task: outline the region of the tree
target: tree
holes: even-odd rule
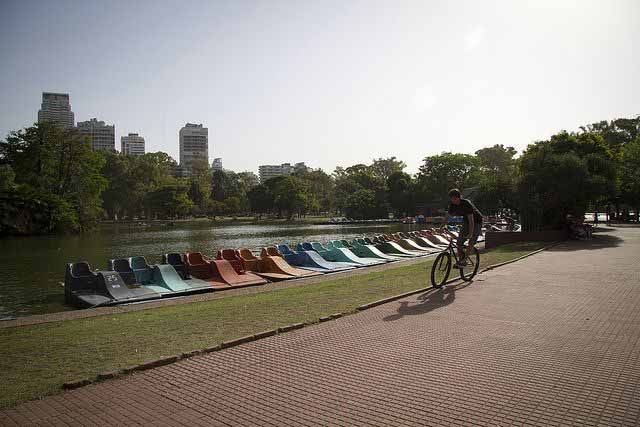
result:
[[[368,195],[373,194],[374,201],[373,205],[368,204],[365,216],[367,218],[382,218],[388,216],[388,208],[386,184],[380,177],[375,175],[373,169],[369,166],[362,164],[356,164],[345,169],[337,167],[334,173],[335,185],[335,204],[337,208],[343,210],[349,217],[349,212],[353,212],[354,200],[353,195],[362,190],[367,190],[366,197],[364,192],[360,194],[362,200],[368,200]]]
[[[223,201],[228,197],[239,196],[241,192],[238,176],[235,172],[222,170],[216,170],[212,172],[211,198],[218,201]]]
[[[514,157],[517,153],[513,147],[505,147],[501,144],[490,147],[486,147],[475,152],[478,159],[479,170],[478,179],[478,186],[474,198],[474,202],[482,212],[494,214],[504,209],[513,210],[517,210],[514,182],[515,178],[516,162]]]
[[[4,192],[9,191],[14,187],[15,179],[15,174],[12,169],[10,165],[6,164],[0,164],[0,192]]]
[[[189,178],[189,189],[188,194],[198,212],[206,212],[210,201],[212,174],[206,159],[197,159],[192,162],[191,169],[191,175]]]
[[[308,189],[313,197],[312,202],[309,207],[310,211],[319,215],[320,211],[329,212],[335,207],[335,197],[334,193],[335,185],[334,181],[331,176],[326,173],[321,169],[315,169],[313,170],[301,170],[294,173],[294,175],[306,182]]]
[[[622,199],[629,205],[633,207],[636,213],[636,220],[640,222],[640,135],[634,141],[624,146],[622,150],[621,166],[620,187]]]
[[[290,220],[296,214],[300,216],[307,213],[310,207],[312,207],[314,198],[305,182],[296,176],[288,175],[271,178],[266,181],[265,185],[272,197],[274,210],[275,209],[280,217],[284,211]]]
[[[31,127],[10,133],[0,145],[0,155],[1,163],[10,166],[15,175],[14,181],[18,186],[15,191],[46,203],[50,207],[49,230],[66,231],[83,231],[92,228],[99,219],[102,213],[100,196],[107,183],[106,179],[99,173],[105,161],[102,156],[93,152],[76,131],[64,129],[50,123],[39,123]]]
[[[389,205],[394,209],[396,216],[400,217],[407,216],[414,209],[415,205],[413,190],[413,183],[410,175],[400,171],[396,171],[389,176],[387,180],[388,195]]]
[[[602,121],[581,127],[582,133],[592,133],[600,135],[608,146],[614,153],[618,153],[624,145],[633,142],[640,134],[640,115],[634,118],[621,118],[609,121]]]
[[[376,197],[373,191],[366,189],[359,189],[348,196],[345,202],[344,212],[347,217],[357,219],[366,219],[375,218],[375,216],[371,214],[376,211]]]
[[[248,191],[247,196],[249,203],[251,211],[260,215],[268,213],[272,210],[274,205],[273,198],[270,192],[268,186],[261,184],[254,187]]]
[[[557,228],[563,226],[567,215],[583,216],[588,207],[597,203],[615,190],[616,174],[615,162],[611,152],[601,136],[593,133],[570,134],[564,131],[551,137],[550,141],[541,141],[529,146],[519,161],[519,178],[518,189],[524,230],[531,230],[547,227]]]
[[[369,167],[372,175],[386,183],[391,175],[397,172],[402,172],[406,167],[405,161],[397,160],[395,156],[394,156],[386,159],[380,158],[374,159],[372,164]]]
[[[119,155],[118,153],[107,152],[103,153],[105,159],[105,163],[102,169],[102,174],[108,181],[108,186],[102,194],[103,206],[110,218],[119,218],[125,215],[125,213],[133,211],[135,206],[140,207],[140,200],[133,201],[131,188],[132,184],[132,179],[130,175],[133,160],[132,156]]]
[[[416,178],[416,184],[419,197],[423,200],[433,205],[442,206],[446,206],[447,202],[447,195],[450,188],[457,188],[463,191],[468,187],[478,184],[479,163],[478,158],[468,154],[444,152],[439,155],[431,156],[424,158],[424,163],[420,166],[418,174]]]
[[[127,155],[120,153],[102,152],[105,162],[101,174],[108,179],[109,184],[102,196],[103,206],[111,218],[134,217],[144,213],[150,216],[154,215],[155,210],[158,205],[150,202],[147,194],[155,191],[164,186],[178,185],[178,180],[172,175],[177,163],[164,152],[148,153],[141,156]]]
[[[160,186],[156,189],[145,194],[145,205],[149,207],[150,212],[162,218],[172,218],[183,215],[191,211],[194,205],[187,195],[188,188],[184,185],[176,183],[166,184]]]
[[[515,164],[514,156],[517,154],[516,150],[512,147],[505,147],[502,144],[496,145],[478,150],[475,153],[478,158],[479,167],[483,172],[490,173],[497,175],[501,175],[506,174],[510,175],[514,172]]]

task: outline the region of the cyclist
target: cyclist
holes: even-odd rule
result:
[[[449,204],[444,223],[443,228],[447,227],[449,216],[462,216],[464,221],[462,230],[460,232],[457,239],[457,254],[459,260],[455,267],[463,267],[467,265],[466,256],[471,252],[472,248],[476,243],[481,232],[482,224],[482,214],[473,204],[470,200],[461,197],[461,192],[457,189],[452,189],[448,192],[449,200]],[[463,250],[464,244],[468,237],[469,243],[466,252]]]

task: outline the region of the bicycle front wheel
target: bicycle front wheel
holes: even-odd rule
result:
[[[473,277],[477,274],[479,268],[480,260],[480,256],[477,248],[473,247],[471,252],[466,259],[467,265],[459,268],[461,280],[462,279],[465,281],[471,281]]]
[[[447,252],[441,252],[436,258],[432,266],[431,271],[431,283],[434,288],[440,288],[446,283],[450,273],[451,267],[451,255]]]

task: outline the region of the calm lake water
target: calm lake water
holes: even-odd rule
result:
[[[143,255],[150,264],[160,262],[162,253],[196,250],[212,257],[218,249],[246,247],[253,250],[266,246],[282,243],[293,244],[303,241],[326,241],[334,239],[349,239],[366,234],[396,231],[412,227],[399,224],[366,226],[358,225],[248,225],[214,226],[207,224],[186,224],[173,227],[153,226],[138,228],[128,225],[108,226],[90,234],[77,236],[43,236],[0,239],[0,319],[73,309],[63,305],[63,293],[64,269],[66,263],[83,260],[88,261],[93,269],[106,269],[107,259]]]

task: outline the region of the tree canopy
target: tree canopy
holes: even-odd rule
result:
[[[548,139],[530,144],[519,156],[514,147],[502,144],[493,144],[477,150],[474,154],[445,152],[424,157],[416,174],[407,173],[405,162],[395,157],[374,159],[370,162],[337,168],[330,174],[320,169],[306,169],[261,182],[254,173],[212,169],[206,161],[194,162],[189,177],[180,177],[175,159],[162,152],[134,156],[111,152],[96,152],[75,132],[44,123],[10,133],[0,144],[0,233],[26,233],[88,230],[103,218],[119,219],[230,215],[272,215],[291,219],[306,215],[341,215],[357,219],[385,218],[392,214],[398,217],[441,213],[446,206],[448,189],[458,188],[486,214],[519,214],[525,229],[561,227],[568,214],[579,216],[590,210],[612,209],[617,216],[623,210],[640,211],[640,120],[639,116],[598,122],[581,127],[577,132],[559,132]]]

